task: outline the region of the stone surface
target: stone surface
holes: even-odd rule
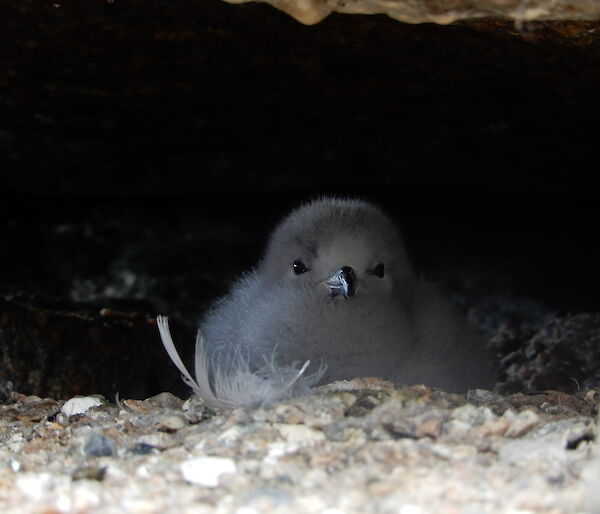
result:
[[[542,391],[548,389],[556,389],[567,392],[586,391],[600,386],[600,314],[581,313],[581,314],[550,318],[536,330],[519,328],[516,324],[503,324],[492,338],[491,344],[496,354],[500,356],[501,377],[500,390],[506,392],[522,390],[533,391]]]
[[[232,474],[236,472],[235,461],[227,458],[213,457],[200,457],[184,461],[181,466],[181,471],[185,480],[191,483],[211,487],[216,487],[219,483],[219,479],[222,475],[227,473]]]
[[[114,442],[109,438],[97,433],[92,433],[84,445],[84,450],[86,455],[96,457],[105,457],[114,455],[116,452],[116,448]]]
[[[595,0],[530,0],[526,2],[519,0],[485,0],[476,2],[449,0],[410,1],[399,0],[266,0],[266,2],[287,13],[302,23],[310,24],[317,23],[333,12],[353,14],[385,14],[399,21],[410,23],[421,23],[425,22],[446,24],[461,20],[486,17],[495,17],[513,19],[518,23],[534,20],[588,20],[597,22],[600,17],[600,6]],[[232,3],[243,3],[245,0],[228,0]]]
[[[0,297],[0,381],[17,384],[17,388],[30,394],[46,394],[63,398],[75,395],[101,394],[112,399],[119,393],[130,396],[146,395],[148,391],[157,392],[164,388],[160,384],[169,374],[170,369],[164,358],[164,351],[159,347],[154,320],[145,315],[122,313],[81,304],[77,306],[67,301],[51,298],[42,305],[32,301],[31,297],[21,299]],[[172,390],[185,390],[176,381],[171,380]]]
[[[94,397],[84,397],[78,396],[70,399],[62,406],[61,411],[64,414],[69,417],[78,414],[82,414],[91,408],[98,406],[102,404],[102,400],[98,398]]]
[[[597,468],[594,415],[595,402],[584,400],[579,412],[547,413],[536,395],[527,396],[517,408],[511,397],[480,391],[465,397],[421,386],[396,388],[391,383],[369,379],[335,383],[319,388],[309,396],[255,410],[236,409],[213,412],[200,421],[165,430],[161,419],[183,416],[183,405],[170,396],[167,402],[124,400],[121,407],[105,403],[83,415],[70,417],[65,427],[52,422],[52,413],[59,411],[61,402],[13,393],[8,404],[0,406],[0,510],[7,513],[80,512],[107,512],[158,513],[168,511],[242,513],[260,512],[303,513],[331,512],[432,513],[465,512],[491,513],[524,512],[536,513],[585,512],[586,506],[596,506]],[[127,404],[144,406],[144,410],[123,407]],[[159,442],[167,436],[169,444]]]

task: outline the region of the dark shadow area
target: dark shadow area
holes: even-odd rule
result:
[[[29,373],[33,357],[25,352],[17,361],[4,351],[0,379],[15,381],[17,390],[39,394],[122,393],[142,396],[182,387],[159,342],[151,317],[159,312],[173,316],[179,340],[189,355],[198,318],[242,272],[257,264],[271,229],[294,205],[320,194],[362,196],[380,204],[399,223],[418,271],[462,298],[463,305],[494,294],[531,299],[558,313],[600,310],[597,229],[600,220],[597,121],[600,110],[600,44],[573,46],[550,40],[531,41],[501,32],[487,32],[464,26],[405,25],[382,16],[331,16],[318,26],[306,27],[264,5],[231,6],[217,1],[139,2],[36,2],[9,0],[0,7],[0,28],[7,42],[0,47],[0,171],[3,186],[0,201],[0,284],[4,334],[11,334],[10,344],[41,345],[40,363],[60,347],[65,359],[54,364],[46,381]],[[51,382],[63,366],[78,367],[67,349],[78,340],[100,345],[89,330],[108,325],[120,347],[101,337],[105,355],[126,351],[125,358],[101,361],[108,376],[101,378],[91,365],[77,387]],[[81,317],[56,320],[56,329],[46,330],[37,318],[75,312]],[[82,338],[63,338],[65,327]],[[126,325],[121,315],[135,316]],[[126,326],[136,333],[128,339]]]

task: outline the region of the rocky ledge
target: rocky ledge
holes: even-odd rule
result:
[[[506,18],[514,20],[521,25],[524,21],[573,20],[597,21],[600,16],[600,4],[592,0],[488,0],[475,2],[458,0],[429,0],[425,1],[405,0],[263,0],[267,3],[287,13],[302,23],[310,24],[317,23],[333,12],[353,14],[386,14],[399,21],[410,23],[419,23],[428,22],[442,24],[448,24],[456,21],[492,17]],[[255,0],[226,0],[232,3],[242,3]]]

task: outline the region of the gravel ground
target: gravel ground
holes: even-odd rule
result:
[[[586,487],[593,473],[596,389],[574,395],[556,392],[504,395],[482,390],[470,391],[466,396],[447,393],[422,386],[402,387],[376,379],[360,379],[323,386],[308,396],[264,408],[211,411],[197,397],[184,401],[167,392],[146,400],[123,400],[116,404],[100,397],[80,397],[67,402],[12,393],[0,410],[0,510],[5,513],[96,512],[233,512],[244,514],[259,512],[374,512],[389,513],[586,512]]]

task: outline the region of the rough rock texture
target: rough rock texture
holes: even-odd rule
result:
[[[264,0],[268,3],[289,14],[299,21],[308,24],[317,23],[333,12],[356,14],[378,14],[383,13],[402,22],[415,23],[428,22],[446,24],[461,20],[485,17],[500,17],[513,19],[519,22],[534,20],[592,20],[597,21],[600,16],[600,5],[594,0],[486,0],[482,1],[428,0]],[[247,0],[227,0],[233,3],[242,3]]]
[[[66,395],[100,393],[112,398],[117,393],[138,398],[150,389],[168,388],[180,392],[186,391],[174,378],[165,353],[158,343],[155,320],[139,314],[126,314],[104,309],[97,310],[82,306],[61,310],[55,302],[44,307],[14,300],[8,301],[0,297],[0,382],[10,381],[16,389],[30,393],[60,397]]]
[[[126,400],[119,406],[107,403],[70,417],[60,410],[64,402],[13,393],[8,403],[0,406],[0,508],[4,513],[81,512],[168,512],[343,512],[418,513],[575,512],[582,509],[587,495],[585,478],[594,451],[590,442],[594,438],[593,401],[563,402],[558,412],[534,396],[515,405],[513,399],[477,389],[465,397],[432,390],[422,386],[396,389],[392,384],[373,379],[333,383],[308,396],[262,409],[213,412],[194,399],[184,402],[167,392],[144,401]]]
[[[548,389],[557,389],[568,392],[587,390],[600,384],[600,316],[596,314],[578,314],[550,320],[537,330],[529,330],[513,325],[503,325],[497,333],[492,337],[491,344],[500,359],[501,382],[498,386],[500,391],[507,392],[518,390],[537,391]]]

